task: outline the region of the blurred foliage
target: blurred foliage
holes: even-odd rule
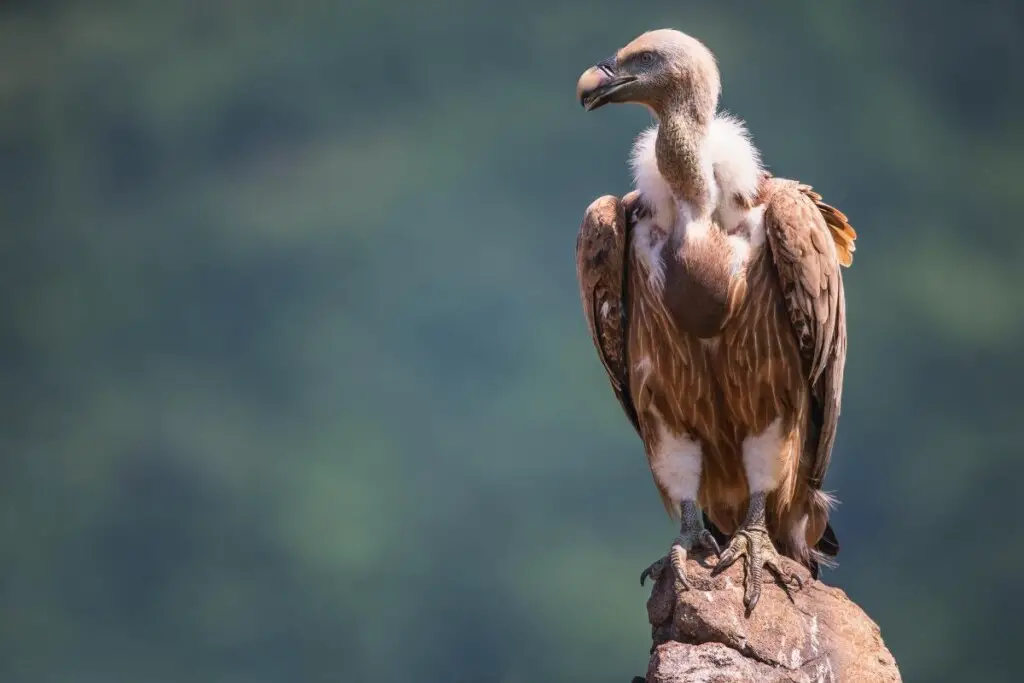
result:
[[[645,29],[672,25],[705,39],[721,60],[725,106],[747,120],[774,173],[807,181],[850,216],[861,237],[846,280],[851,337],[843,420],[828,484],[844,502],[834,517],[843,546],[841,567],[828,575],[876,618],[908,681],[1010,680],[1018,670],[1024,521],[1019,513],[1024,320],[1023,237],[1013,218],[1024,173],[1023,11],[1020,3],[931,1],[631,3],[602,0],[511,3],[221,0],[203,2],[9,1],[0,5],[0,345],[3,361],[0,497],[0,678],[6,683],[61,681],[246,681],[624,682],[644,670],[649,639],[638,571],[665,550],[674,531],[662,511],[639,445],[610,392],[586,331],[576,289],[573,249],[582,209],[597,195],[628,190],[626,153],[648,116],[637,107],[584,114],[572,96],[578,73]]]

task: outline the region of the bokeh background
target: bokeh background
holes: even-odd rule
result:
[[[649,117],[639,108],[611,107],[586,115],[573,98],[577,74],[645,29],[673,25],[700,37],[718,54],[724,78],[723,105],[747,120],[773,172],[809,182],[849,215],[860,236],[854,267],[845,273],[851,337],[843,418],[827,484],[843,501],[834,518],[843,546],[840,568],[827,574],[876,618],[908,681],[1018,681],[1024,563],[1023,458],[1024,233],[1018,226],[1024,163],[1024,4],[1007,1],[684,2],[395,0],[149,2],[8,0],[0,6],[0,559],[0,678],[4,683],[378,681],[457,683],[624,682],[645,670],[649,638],[638,571],[665,551],[675,530],[662,511],[637,439],[614,399],[586,331],[575,284],[574,241],[584,207],[597,195],[628,190],[627,149]]]

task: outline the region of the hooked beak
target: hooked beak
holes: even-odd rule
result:
[[[581,104],[587,111],[591,111],[611,102],[616,102],[615,94],[638,79],[634,76],[617,76],[611,58],[587,69],[580,77],[577,84],[577,97]]]

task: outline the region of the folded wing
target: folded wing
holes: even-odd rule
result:
[[[578,280],[584,313],[593,342],[618,400],[634,428],[640,433],[638,417],[628,389],[628,344],[627,277],[631,206],[638,200],[635,192],[622,199],[609,195],[598,198],[587,209],[578,235],[576,254]]]
[[[820,490],[829,462],[840,411],[843,376],[847,347],[845,307],[841,267],[851,265],[856,233],[841,212],[825,203],[809,186],[783,179],[771,179],[768,191],[768,203],[765,214],[765,229],[792,326],[799,342],[812,395],[812,420],[817,428],[817,441],[810,468],[811,489]]]

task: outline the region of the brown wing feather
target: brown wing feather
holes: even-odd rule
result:
[[[810,470],[810,485],[820,490],[835,439],[840,407],[847,344],[844,295],[841,268],[851,263],[856,233],[841,212],[821,201],[821,197],[808,186],[781,179],[772,179],[764,220],[767,236],[792,325],[800,346],[813,395],[812,418],[818,428],[818,440]]]
[[[577,272],[583,309],[594,344],[618,400],[639,435],[640,429],[636,410],[628,391],[627,326],[626,295],[627,246],[629,242],[630,216],[627,210],[636,199],[633,192],[622,200],[612,195],[601,196],[588,207],[578,234],[576,252]]]
[[[805,185],[799,185],[800,191],[812,199],[822,215],[827,225],[836,247],[839,263],[845,267],[849,267],[852,263],[857,233],[849,223],[846,215],[836,208],[822,201],[822,197],[809,186]]]

